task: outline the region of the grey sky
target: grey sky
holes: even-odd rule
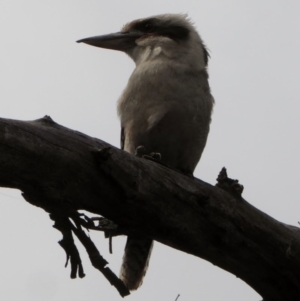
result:
[[[300,2],[295,0],[286,1],[266,0],[243,1],[239,0],[179,1],[102,1],[56,0],[48,1],[26,0],[0,0],[0,27],[1,45],[0,49],[1,117],[25,120],[37,119],[47,114],[60,124],[104,140],[114,145],[119,146],[119,123],[116,113],[116,101],[135,65],[124,54],[74,43],[81,38],[118,31],[124,23],[133,19],[163,13],[188,13],[196,25],[211,54],[209,65],[210,83],[216,102],[208,144],[194,175],[212,184],[221,168],[226,165],[230,177],[238,178],[245,187],[244,196],[247,201],[280,221],[294,225],[300,220],[298,199],[300,138],[298,133],[300,124],[298,99],[300,94],[299,76],[300,62],[299,20]],[[0,300],[28,300],[32,301],[49,300],[120,300],[119,296],[100,274],[91,267],[86,255],[82,256],[87,277],[82,280],[69,280],[69,268],[64,269],[65,255],[56,242],[61,238],[60,234],[51,227],[52,223],[45,212],[26,203],[17,191],[1,189],[0,194],[2,217],[0,231],[2,242],[0,250],[1,278]],[[258,301],[260,297],[242,281],[207,262],[156,243],[147,276],[141,289],[130,296],[126,300],[173,300],[180,294],[179,301],[206,300]],[[125,238],[114,239],[114,254],[109,256],[107,242],[102,235],[92,233],[92,237],[116,273],[119,269]]]

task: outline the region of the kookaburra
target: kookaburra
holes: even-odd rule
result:
[[[118,112],[121,122],[121,145],[124,150],[133,154],[138,146],[144,146],[148,153],[156,152],[161,154],[161,162],[170,167],[186,174],[192,175],[204,149],[209,131],[211,116],[214,100],[210,92],[207,69],[208,57],[208,52],[202,40],[191,22],[185,14],[166,14],[135,20],[123,26],[120,32],[83,39],[78,41],[98,47],[122,51],[132,58],[136,66],[130,78],[126,87],[118,101]],[[120,277],[130,290],[137,289],[141,284],[147,269],[153,243],[151,239],[144,237],[133,237],[129,236],[127,240]]]

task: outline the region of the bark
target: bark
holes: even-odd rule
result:
[[[220,177],[219,187],[213,186],[198,179],[187,176],[157,163],[130,155],[102,141],[55,124],[48,116],[35,121],[21,121],[0,119],[0,186],[20,189],[27,200],[49,212],[70,212],[81,209],[101,215],[115,222],[122,233],[148,236],[166,245],[207,260],[242,279],[262,296],[265,301],[292,301],[299,300],[300,292],[300,232],[298,228],[281,223],[252,206],[240,196],[241,187],[235,180],[224,185]]]

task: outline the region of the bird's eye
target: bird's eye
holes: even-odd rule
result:
[[[146,32],[150,32],[154,30],[154,25],[151,23],[147,23],[144,25],[144,29]]]

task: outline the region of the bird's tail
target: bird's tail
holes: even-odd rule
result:
[[[125,284],[129,290],[136,290],[142,284],[143,278],[146,274],[153,245],[153,241],[151,239],[140,237],[141,238],[133,237],[128,237],[127,240],[124,253],[123,260],[120,272],[120,278]]]

